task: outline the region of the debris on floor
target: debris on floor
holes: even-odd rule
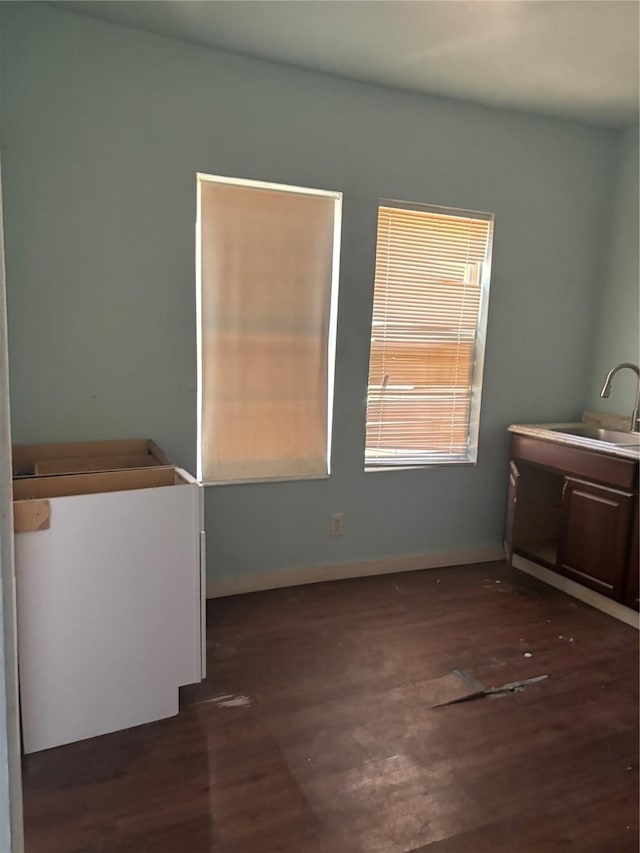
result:
[[[548,679],[547,674],[505,684],[499,687],[486,687],[465,671],[454,669],[451,673],[429,682],[430,691],[433,695],[429,707],[434,708],[470,701],[481,698],[501,698],[508,695],[522,692],[530,685]]]
[[[434,678],[422,685],[421,690],[425,704],[432,708],[467,700],[482,695],[484,685],[472,678],[469,674],[459,670],[454,670],[451,672],[438,678]]]
[[[491,589],[491,590],[503,593],[508,591],[506,588],[498,588],[493,585],[501,585],[501,580],[497,579],[493,579],[483,578],[483,588],[487,590]]]
[[[250,697],[242,695],[224,694],[223,695],[207,698],[196,704],[214,703],[221,708],[246,707],[251,705],[253,701]]]
[[[529,685],[534,684],[547,679],[549,675],[542,675],[506,684],[499,687],[493,687],[486,690],[484,695],[488,698],[492,699],[501,698],[507,695],[523,692]]]

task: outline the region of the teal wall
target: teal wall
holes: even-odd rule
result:
[[[332,477],[328,480],[209,488],[205,499],[210,577],[499,544],[503,526],[509,423],[575,419],[587,403],[592,330],[597,309],[619,134],[609,130],[404,93],[211,50],[94,21],[64,11],[28,3],[4,3],[2,15],[2,129],[14,439],[17,443],[151,435],[179,463],[193,471],[195,459],[194,219],[196,171],[344,191]],[[478,466],[364,474],[362,467],[377,198],[386,197],[495,212],[494,258]],[[328,535],[332,512],[344,512],[345,534],[337,539]]]
[[[592,409],[628,415],[632,412],[636,391],[636,378],[630,370],[621,371],[615,378],[610,398],[605,400],[599,396],[602,385],[608,371],[620,362],[640,363],[640,351],[639,186],[639,134],[636,126],[622,134],[619,143],[620,148],[615,185],[615,193],[608,232],[609,248],[600,285],[600,298],[593,335],[593,349],[589,405]]]

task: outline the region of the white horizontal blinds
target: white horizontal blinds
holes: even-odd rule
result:
[[[379,207],[373,315],[367,406],[366,464],[407,464],[467,457],[471,398],[476,336],[480,310],[483,266],[488,258],[493,221],[465,216],[383,206]]]
[[[327,473],[328,387],[328,350],[333,253],[335,197],[202,180],[200,185],[202,326],[201,413],[201,452],[203,481],[221,481],[322,475]]]

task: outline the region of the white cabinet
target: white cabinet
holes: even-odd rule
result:
[[[179,687],[204,678],[204,636],[202,487],[188,473],[171,467],[61,476],[37,477],[14,481],[15,518],[29,514],[30,505],[39,519],[28,532],[15,533],[17,588],[19,669],[24,748],[27,753],[175,715],[179,707]]]

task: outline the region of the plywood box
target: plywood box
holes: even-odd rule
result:
[[[22,477],[64,474],[164,466],[171,466],[171,462],[163,451],[151,439],[125,439],[120,440],[89,442],[76,442],[40,445],[27,445],[14,447],[12,452],[14,477]]]
[[[204,678],[204,577],[202,489],[195,479],[181,469],[150,467],[144,469],[19,479],[14,481],[14,515],[17,520],[15,544],[16,558],[20,683],[24,749],[29,753],[177,714],[179,687]]]

